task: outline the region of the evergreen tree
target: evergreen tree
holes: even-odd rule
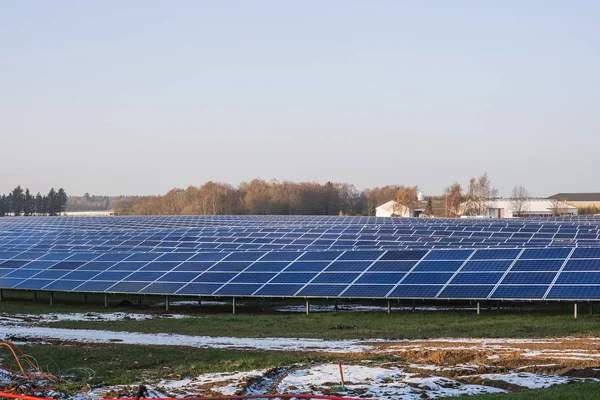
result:
[[[6,195],[2,195],[0,198],[0,217],[1,217],[5,216],[8,210],[6,200]]]
[[[35,214],[40,215],[41,215],[44,213],[43,208],[43,199],[42,195],[38,192],[35,198]]]
[[[48,196],[44,196],[42,197],[41,214],[44,215],[49,215],[50,211],[50,202]]]
[[[60,209],[60,201],[54,188],[51,188],[47,196],[48,202],[48,215],[53,216],[55,216]]]
[[[57,193],[57,199],[58,210],[59,214],[65,212],[67,207],[68,198],[67,194],[63,188],[59,188],[58,192]]]
[[[24,194],[23,190],[19,184],[12,192],[12,211],[14,215],[14,216],[18,216],[22,213],[24,206]]]
[[[34,198],[31,194],[29,189],[27,187],[24,194],[23,208],[24,214],[25,216],[29,216],[33,214],[35,205],[34,202]]]

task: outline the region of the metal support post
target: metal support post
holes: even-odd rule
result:
[[[387,313],[390,314],[391,314],[391,302],[389,299],[387,302]]]
[[[198,305],[199,307],[202,306],[202,298],[200,295],[198,298]]]
[[[310,301],[307,297],[305,300],[306,306],[306,315],[309,315],[310,311]]]
[[[54,292],[51,291],[49,294],[50,295],[49,300],[49,304],[52,305],[54,304]]]
[[[416,306],[414,298],[412,301],[412,312],[415,312],[416,310]]]
[[[477,315],[481,314],[480,313],[480,303],[478,300],[477,305]]]
[[[232,314],[236,314],[236,299],[234,296],[232,299]]]
[[[593,302],[590,301],[589,306],[590,304],[589,311],[590,315],[593,315]]]
[[[165,298],[165,311],[167,312],[169,311],[170,303],[170,299],[168,295],[166,295]]]
[[[142,295],[138,295],[137,298],[137,303],[138,307],[141,307],[143,303],[143,300]]]
[[[34,291],[34,302],[37,302],[38,300],[38,292],[36,291]]]
[[[0,300],[1,302],[4,298],[3,297],[3,289],[0,289]]]
[[[334,312],[338,312],[338,299],[335,299],[334,302]]]
[[[578,304],[576,303],[574,303],[574,319],[577,319],[578,317]]]
[[[104,297],[104,307],[107,308],[108,308],[109,304],[109,299],[108,294],[105,294]]]

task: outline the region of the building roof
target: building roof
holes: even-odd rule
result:
[[[567,201],[580,201],[585,202],[600,201],[600,193],[559,193],[549,197],[551,199],[564,199]]]
[[[575,209],[577,208],[571,205],[563,204],[558,205],[550,199],[542,199],[530,198],[526,200],[526,204],[529,208],[528,212],[529,211],[536,211],[552,210],[556,208],[565,209]],[[498,208],[511,209],[514,201],[513,199],[494,199],[489,202],[489,208]]]

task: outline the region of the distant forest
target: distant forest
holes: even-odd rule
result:
[[[15,216],[46,215],[55,216],[65,212],[67,204],[67,194],[62,187],[57,192],[53,187],[46,196],[39,193],[33,195],[28,188],[24,189],[18,185],[13,191],[0,197],[0,217],[11,215]]]
[[[222,215],[226,214],[237,215],[374,215],[376,206],[397,198],[397,193],[405,187],[397,185],[392,185],[359,191],[353,184],[328,182],[324,184],[312,182],[269,181],[255,179],[249,182],[245,182],[236,187],[228,184],[210,181],[199,187],[190,186],[186,189],[173,189],[164,195],[118,200],[114,211],[119,215],[192,215],[205,214]]]
[[[105,211],[114,210],[118,201],[121,200],[132,200],[138,197],[116,196],[107,196],[91,195],[86,193],[82,196],[69,196],[67,202],[67,212],[77,212],[100,211]]]

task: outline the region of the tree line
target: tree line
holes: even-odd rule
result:
[[[65,212],[67,205],[67,194],[63,188],[59,188],[57,192],[53,187],[45,196],[38,192],[34,196],[28,188],[24,189],[19,185],[10,192],[11,193],[0,196],[0,217],[10,215],[17,216],[46,215],[55,216]]]
[[[397,193],[405,187],[398,185],[391,185],[359,191],[353,184],[328,182],[323,184],[313,182],[267,181],[260,179],[255,179],[235,186],[229,184],[209,181],[199,187],[190,186],[186,189],[174,189],[163,195],[121,200],[117,202],[115,212],[120,215],[222,215],[226,214],[237,215],[375,215],[375,208],[379,205],[395,198]]]
[[[191,186],[186,189],[173,189],[164,195],[124,199],[117,202],[115,212],[120,215],[364,215],[375,215],[377,206],[393,200],[410,209],[421,208],[425,209],[424,215],[442,217],[456,217],[463,214],[474,215],[483,211],[491,199],[497,196],[497,191],[492,185],[487,173],[477,178],[472,178],[464,191],[458,182],[447,187],[443,196],[428,197],[422,200],[418,198],[419,191],[418,186],[390,185],[362,190],[358,190],[353,184],[328,182],[324,184],[312,182],[298,182],[256,179],[234,186],[229,184],[210,181],[198,187]]]

